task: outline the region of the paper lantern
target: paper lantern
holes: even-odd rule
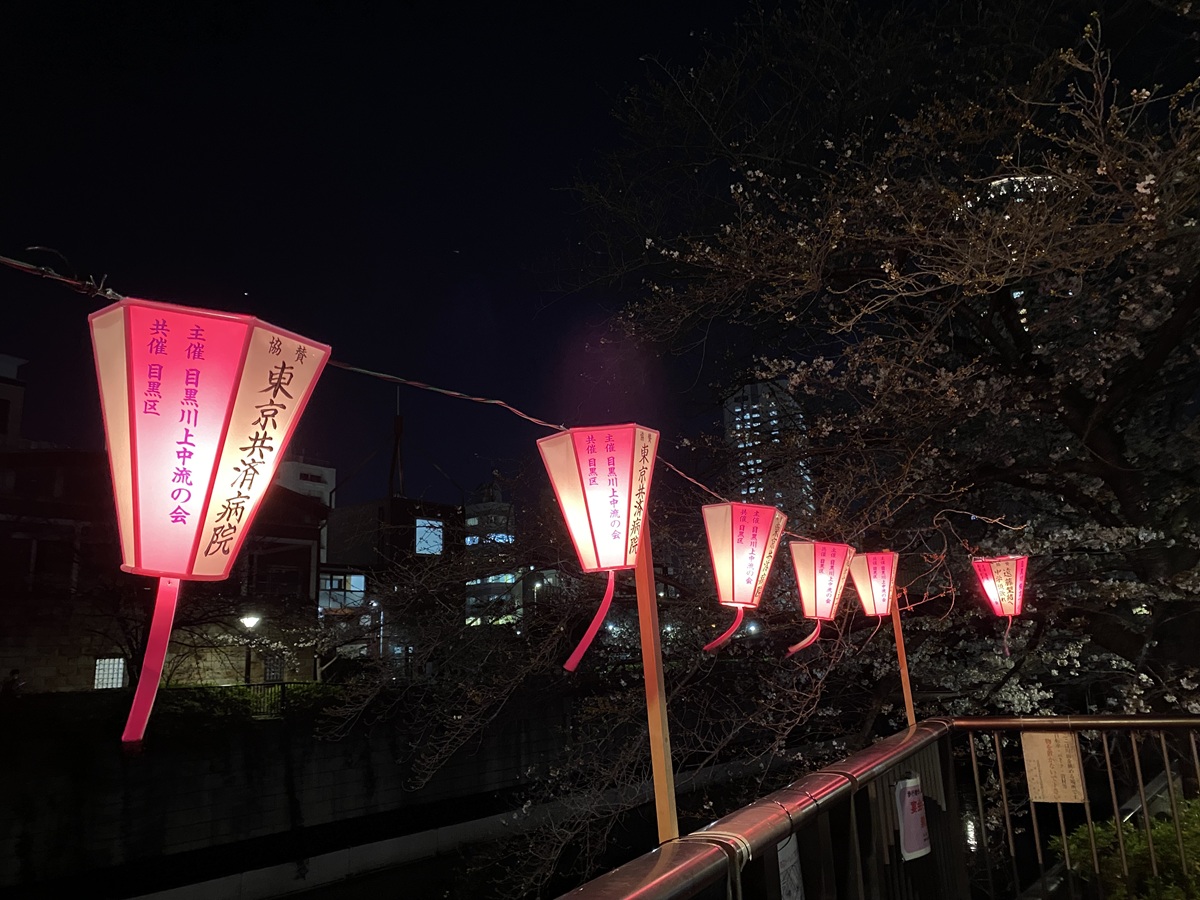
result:
[[[615,583],[614,571],[635,568],[646,511],[659,437],[659,432],[633,424],[568,429],[537,442],[583,572],[609,572],[606,594],[586,634],[564,667],[573,672],[596,634],[610,606]]]
[[[704,506],[702,511],[720,604],[736,610],[735,622],[725,633],[704,648],[712,651],[727,642],[740,625],[746,610],[756,608],[760,602],[787,518],[783,513],[771,506],[741,503],[723,503]]]
[[[890,551],[880,551],[855,555],[850,564],[850,572],[864,611],[867,615],[882,617],[890,616],[899,554]]]
[[[793,542],[789,544],[803,612],[806,617],[824,621],[831,620],[835,617],[855,552],[848,544],[819,542]]]
[[[1028,556],[1005,556],[993,558],[977,558],[972,560],[972,564],[988,602],[997,616],[1011,617],[1022,614],[1025,579]]]
[[[787,657],[811,645],[820,636],[821,622],[831,620],[835,617],[855,553],[853,548],[846,544],[840,543],[794,541],[789,544],[803,615],[817,620],[817,627],[809,637],[797,644],[789,647]]]
[[[140,740],[153,703],[171,629],[179,580],[219,580],[227,577],[331,349],[252,317],[128,298],[89,315],[116,506],[124,571],[161,578],[143,667],[124,740]]]

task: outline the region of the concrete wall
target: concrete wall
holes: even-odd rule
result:
[[[0,782],[0,894],[22,887],[36,891],[85,877],[95,886],[110,878],[144,893],[252,868],[234,852],[227,863],[210,851],[258,841],[253,863],[260,866],[332,851],[344,833],[346,847],[363,840],[362,821],[374,822],[374,837],[421,832],[437,825],[477,818],[482,807],[461,798],[484,796],[516,786],[551,762],[561,746],[559,734],[565,719],[564,704],[542,700],[519,705],[478,744],[459,754],[425,789],[409,792],[395,734],[383,728],[334,741],[317,740],[309,728],[297,722],[177,719],[153,720],[141,755],[124,754],[118,738],[125,704],[107,704],[108,695],[22,697],[19,709],[4,708],[0,762],[6,775]],[[91,715],[71,714],[70,707],[83,708],[91,702]],[[98,702],[111,708],[96,712]]]

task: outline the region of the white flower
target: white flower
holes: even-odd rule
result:
[[[1154,184],[1156,180],[1155,176],[1152,174],[1147,174],[1136,186],[1137,192],[1144,194],[1150,194],[1150,186]]]

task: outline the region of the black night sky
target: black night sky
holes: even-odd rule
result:
[[[257,5],[205,0],[191,3],[5,3],[0,78],[5,86],[0,193],[0,254],[99,279],[122,294],[253,314],[333,347],[334,359],[451,389],[505,400],[535,416],[566,425],[636,420],[661,429],[668,443],[701,414],[680,392],[698,379],[609,334],[605,321],[624,299],[601,291],[562,292],[569,247],[581,226],[569,186],[579,170],[619,139],[610,112],[625,87],[642,77],[642,54],[686,59],[700,30],[728,26],[742,4],[532,3],[481,5],[300,2]],[[0,352],[27,359],[26,438],[99,449],[103,440],[85,316],[104,302],[2,267]],[[456,503],[496,467],[507,475],[534,454],[533,441],[547,432],[499,409],[401,387],[407,494]],[[327,370],[291,447],[339,466],[342,503],[384,493],[397,388],[333,368]],[[27,248],[52,247],[65,258]]]

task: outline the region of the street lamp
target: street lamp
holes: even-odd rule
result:
[[[165,661],[181,580],[224,580],[227,576],[330,352],[330,348],[248,316],[126,298],[89,316],[114,494],[124,571],[157,577],[159,582],[142,669],[121,741],[137,744],[143,737]]]
[[[241,617],[240,621],[246,630],[246,639],[244,669],[244,683],[249,686],[251,679],[251,633],[256,626],[261,620],[258,616],[252,614],[248,614]]]

